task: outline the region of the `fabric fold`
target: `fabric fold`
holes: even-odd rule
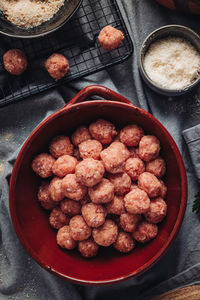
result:
[[[188,147],[192,162],[195,172],[199,180],[200,178],[200,124],[196,125],[183,131],[183,135],[186,143]]]

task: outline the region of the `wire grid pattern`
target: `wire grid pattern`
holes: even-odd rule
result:
[[[69,22],[56,32],[46,36],[34,39],[17,39],[3,36],[1,37],[0,62],[0,107],[17,101],[26,97],[60,85],[93,73],[101,70],[123,61],[131,55],[133,50],[133,45],[123,20],[117,4],[115,0],[83,0],[79,9]],[[21,76],[13,76],[6,72],[3,66],[2,56],[9,48],[18,48],[25,52],[29,63],[28,69]],[[64,78],[58,81],[53,80],[48,74],[44,67],[45,60],[54,52],[62,53],[68,58],[70,66],[70,70]],[[111,25],[123,31],[125,37],[121,46],[114,50],[110,51],[106,51],[101,48],[97,41],[97,37],[101,29],[107,25]]]

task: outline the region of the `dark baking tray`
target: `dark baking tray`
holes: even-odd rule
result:
[[[12,38],[1,35],[0,39],[1,43],[0,48],[0,107],[21,100],[28,96],[34,95],[46,90],[63,84],[104,69],[113,65],[121,62],[128,58],[133,53],[133,45],[119,9],[117,2],[114,0],[83,0],[82,4],[79,9],[69,22],[60,29],[54,33],[46,36],[34,39],[20,39]],[[21,76],[13,76],[7,73],[3,67],[2,56],[7,50],[12,48],[17,48],[24,51],[28,59],[29,65],[27,70]],[[70,67],[70,72],[62,79],[56,82],[50,77],[44,68],[44,63],[47,57],[56,51],[63,54],[69,59]],[[125,38],[122,45],[114,51],[106,51],[101,48],[97,41],[97,37],[101,29],[107,25],[111,25],[123,31]]]

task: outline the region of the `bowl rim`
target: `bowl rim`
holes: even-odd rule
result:
[[[197,85],[200,83],[200,73],[196,80],[190,84],[186,86],[181,89],[168,89],[163,87],[155,82],[149,77],[144,68],[143,61],[143,52],[146,47],[147,42],[152,38],[152,40],[149,45],[153,43],[155,41],[152,37],[156,34],[160,32],[161,33],[167,29],[171,30],[169,35],[173,36],[174,30],[175,29],[177,29],[181,31],[187,32],[191,34],[191,37],[190,41],[194,41],[192,36],[195,36],[199,41],[199,46],[200,44],[200,35],[198,35],[195,31],[190,28],[186,26],[175,24],[171,24],[169,25],[161,26],[150,33],[143,41],[139,51],[138,61],[139,67],[140,72],[144,80],[148,82],[149,87],[154,88],[154,91],[156,91],[162,94],[170,96],[177,96],[183,94],[184,94],[192,89]],[[199,52],[197,48],[196,50]],[[146,53],[147,49],[145,52]]]
[[[123,103],[117,101],[107,100],[93,100],[89,101],[75,104],[62,108],[48,117],[39,124],[32,132],[24,143],[16,159],[11,176],[10,182],[9,193],[9,204],[11,219],[17,236],[21,243],[24,248],[28,253],[40,266],[54,274],[66,280],[66,279],[74,283],[85,285],[107,285],[119,282],[134,276],[141,274],[149,269],[164,255],[174,239],[178,233],[184,217],[187,201],[187,181],[186,172],[183,160],[179,150],[174,140],[170,134],[164,126],[152,115],[148,112],[142,109],[131,104]],[[55,270],[55,269],[50,266],[46,265],[34,251],[30,246],[28,241],[24,239],[22,231],[21,231],[16,212],[14,208],[15,206],[15,187],[17,175],[19,176],[18,172],[21,163],[23,159],[23,152],[28,148],[31,141],[37,134],[40,129],[44,126],[48,126],[49,122],[61,114],[64,114],[72,109],[79,109],[80,106],[86,107],[92,103],[94,105],[98,105],[107,104],[110,106],[115,106],[123,108],[125,107],[137,111],[141,114],[153,120],[160,127],[167,137],[174,151],[177,161],[180,172],[181,184],[181,196],[180,207],[176,221],[167,241],[156,254],[153,258],[139,268],[133,272],[129,272],[128,274],[111,279],[101,280],[88,280],[78,279],[74,277],[68,276]]]
[[[2,34],[2,35],[14,38],[28,39],[32,39],[42,37],[50,34],[54,32],[62,27],[69,21],[79,8],[83,0],[79,0],[79,2],[75,8],[67,18],[60,24],[50,30],[48,30],[42,33],[36,34],[32,34],[24,36],[25,35],[15,34],[7,33],[5,32],[0,29],[0,34]],[[17,27],[19,27],[14,24],[13,25]],[[40,26],[35,26],[37,27],[41,26],[39,25]],[[52,18],[54,17],[53,15]]]

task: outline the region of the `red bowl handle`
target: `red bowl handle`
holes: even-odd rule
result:
[[[80,102],[87,101],[88,99],[89,98],[95,95],[95,96],[99,96],[107,100],[111,100],[125,103],[130,104],[132,104],[129,100],[117,93],[103,86],[97,85],[92,85],[83,89],[62,108],[64,108]]]

